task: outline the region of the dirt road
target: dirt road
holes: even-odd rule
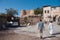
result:
[[[11,33],[13,34],[0,34],[0,40],[41,40],[39,37],[30,36],[21,34],[17,34]],[[52,37],[50,38],[46,38],[42,40],[59,40],[60,40],[60,37]]]
[[[26,35],[20,34],[0,34],[0,40],[39,40],[39,38]]]

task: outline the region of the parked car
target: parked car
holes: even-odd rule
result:
[[[8,20],[6,16],[2,15],[0,15],[0,30],[10,29],[8,28],[13,27],[19,27],[20,26],[19,17],[14,17],[13,21],[12,19],[10,20],[11,19]]]
[[[11,28],[10,27],[12,28],[19,27],[18,22],[14,22],[10,21],[11,22],[7,22],[7,27]]]

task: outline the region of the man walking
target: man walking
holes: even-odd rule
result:
[[[38,27],[40,34],[40,38],[42,39],[43,32],[44,24],[44,23],[41,19],[39,23],[38,22]]]
[[[53,34],[53,23],[54,22],[50,21],[48,26],[49,28],[49,33],[52,34]]]

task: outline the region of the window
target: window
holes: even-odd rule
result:
[[[45,13],[49,13],[49,10],[45,10]]]
[[[47,13],[49,13],[49,10],[47,10]]]
[[[46,14],[46,9],[45,12]]]

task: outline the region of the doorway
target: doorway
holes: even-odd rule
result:
[[[56,20],[57,15],[56,14],[53,18],[54,23]]]

